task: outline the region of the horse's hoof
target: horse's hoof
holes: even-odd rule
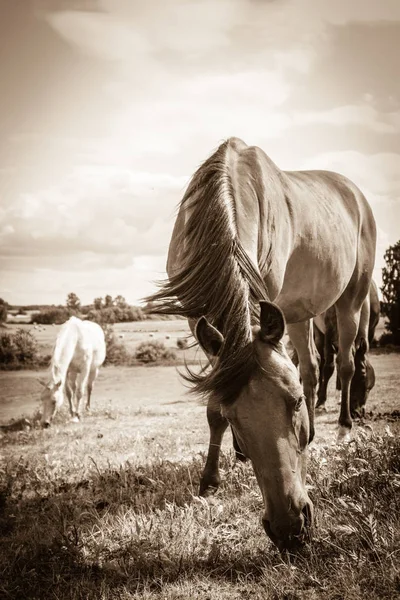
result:
[[[338,431],[337,438],[337,443],[345,444],[351,442],[352,439],[351,434],[351,429],[348,428],[343,426],[340,426]]]
[[[199,496],[206,497],[214,495],[219,487],[220,483],[219,477],[212,477],[208,479],[204,479],[200,481],[199,492]]]
[[[204,488],[200,487],[199,493],[199,497],[200,496],[205,498],[214,496],[216,494],[218,487],[209,485],[210,486],[208,486]]]
[[[327,409],[325,403],[324,404],[320,404],[320,405],[317,404],[315,408],[316,408],[316,411],[321,412],[327,412]]]
[[[79,417],[76,415],[75,415],[71,417],[70,420],[71,423],[79,423],[80,421]]]

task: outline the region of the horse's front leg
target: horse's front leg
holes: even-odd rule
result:
[[[223,436],[228,426],[228,421],[221,415],[219,406],[214,400],[210,398],[207,407],[207,418],[210,430],[210,439],[206,463],[201,479],[199,494],[204,495],[217,489],[220,484],[219,468],[218,467],[220,452]]]
[[[313,323],[311,319],[303,322],[287,325],[288,333],[291,341],[294,346],[298,356],[300,374],[302,381],[309,417],[310,432],[309,433],[309,444],[314,437],[315,432],[314,427],[314,417],[317,394],[318,374],[318,355],[313,336]]]

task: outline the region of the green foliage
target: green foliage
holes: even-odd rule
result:
[[[168,361],[173,362],[176,360],[176,356],[175,352],[166,347],[164,343],[157,341],[151,341],[147,342],[142,342],[137,348],[135,356],[138,361],[144,363],[154,363],[162,361]]]
[[[384,322],[386,327],[390,333],[392,337],[387,337],[383,340],[389,343],[400,345],[400,240],[396,244],[388,248],[384,256],[387,265],[382,269],[382,277],[383,283],[381,290],[383,295],[382,310],[383,314],[388,317],[388,321]]]
[[[0,368],[16,368],[37,366],[38,358],[38,346],[36,338],[28,331],[21,329],[17,329],[14,334],[4,332],[0,334]]]

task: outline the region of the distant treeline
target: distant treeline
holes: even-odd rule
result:
[[[35,306],[31,307],[13,307],[13,310],[34,311],[30,316],[31,323],[42,324],[61,324],[68,320],[71,316],[76,316],[83,319],[87,319],[102,324],[110,324],[126,322],[133,322],[147,320],[170,320],[182,318],[178,316],[168,315],[156,315],[139,306],[127,306],[122,308],[117,306],[111,307],[104,307],[96,309],[91,305],[85,306],[81,306],[76,310],[68,308],[64,306],[49,306],[43,305],[39,308]]]

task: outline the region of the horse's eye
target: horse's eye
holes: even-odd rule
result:
[[[305,397],[303,393],[296,402],[295,405],[294,409],[297,413],[300,409],[302,404],[305,399]]]

